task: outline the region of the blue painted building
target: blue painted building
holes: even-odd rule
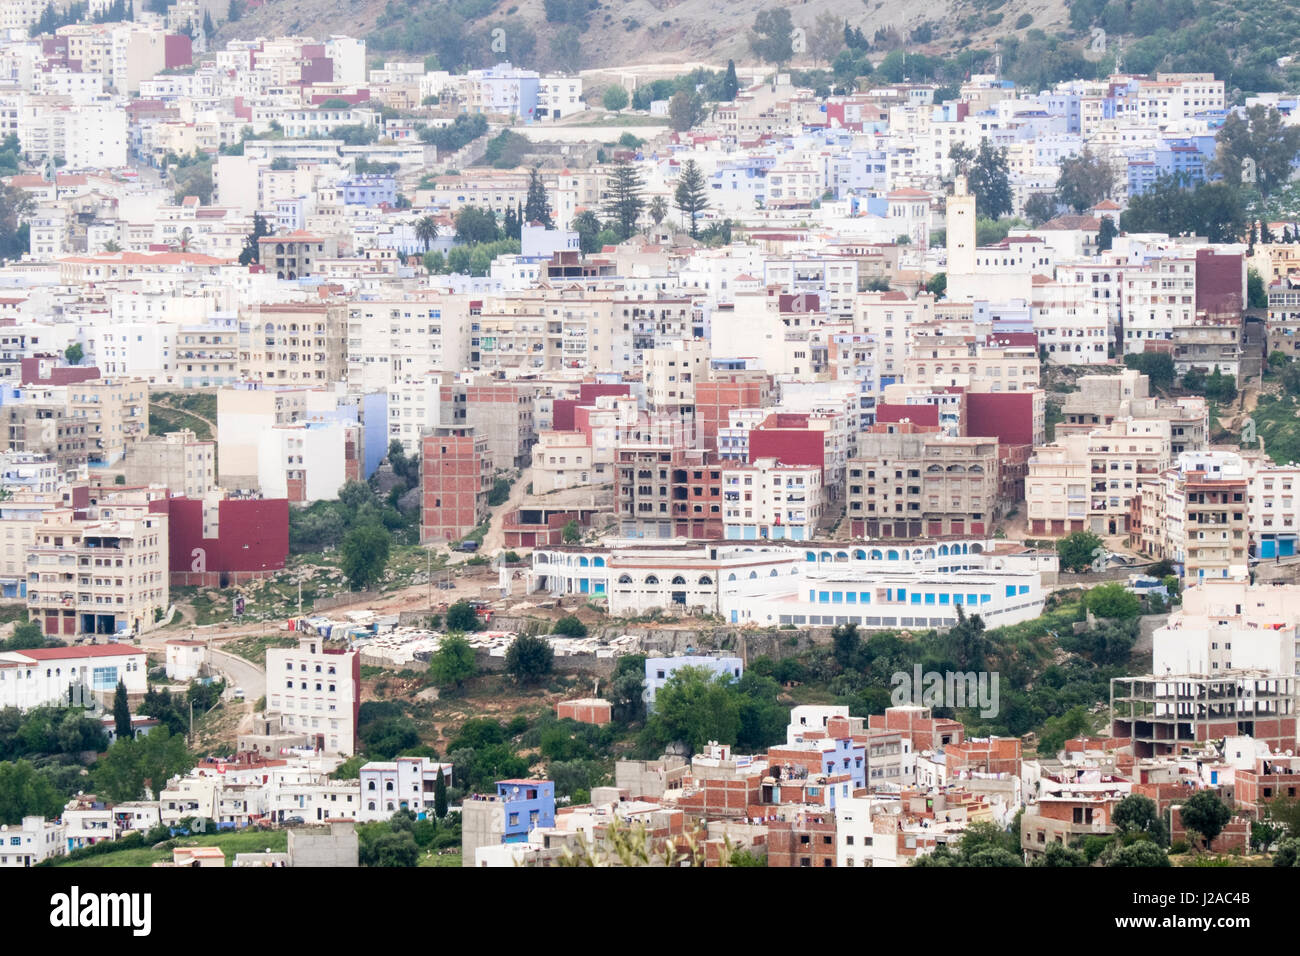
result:
[[[351,178],[343,181],[343,200],[345,205],[377,206],[381,204],[396,205],[397,189],[395,178],[391,176],[373,175],[365,175]]]
[[[531,831],[538,827],[553,827],[555,823],[555,809],[554,782],[545,780],[513,779],[496,782],[497,798],[503,805],[505,829],[502,843],[526,842]]]

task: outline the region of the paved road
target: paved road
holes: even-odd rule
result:
[[[266,675],[263,668],[240,657],[214,649],[210,651],[210,665],[225,677],[230,688],[239,687],[243,689],[247,700],[253,703],[266,694]]]

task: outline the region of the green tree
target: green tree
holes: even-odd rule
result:
[[[29,228],[26,220],[31,214],[34,208],[33,198],[26,190],[0,182],[0,259],[7,260],[17,259],[29,251]]]
[[[545,187],[541,179],[539,167],[534,166],[530,171],[526,202],[522,221],[527,224],[540,223],[548,229],[553,225],[549,203]]]
[[[832,635],[833,655],[837,663],[842,670],[847,670],[853,667],[860,649],[861,640],[855,623],[847,623],[833,628]]]
[[[69,365],[79,365],[84,357],[84,350],[79,342],[73,342],[65,350],[65,358]]]
[[[1081,213],[1110,197],[1118,178],[1117,170],[1104,156],[1094,153],[1086,146],[1082,153],[1060,161],[1056,196],[1059,202],[1070,207],[1077,213]]]
[[[473,206],[465,206],[458,211],[454,220],[457,241],[468,244],[493,242],[501,238],[494,211]]]
[[[647,728],[652,738],[664,744],[678,741],[685,743],[692,753],[700,753],[710,739],[726,744],[735,744],[740,730],[740,701],[728,675],[715,676],[704,668],[685,667],[677,669],[656,695],[654,709]]]
[[[1161,178],[1140,194],[1131,197],[1119,225],[1127,233],[1158,232],[1175,236],[1185,234],[1205,237],[1210,243],[1229,243],[1238,241],[1247,232],[1246,209],[1241,193],[1234,185],[1225,181],[1191,184],[1176,176]]]
[[[688,159],[682,167],[674,194],[674,204],[682,214],[685,222],[689,223],[689,233],[694,238],[699,238],[698,217],[709,207],[708,189],[702,171],[694,160]]]
[[[1128,368],[1135,368],[1148,377],[1151,388],[1167,389],[1173,386],[1175,377],[1175,366],[1171,355],[1166,352],[1144,352],[1125,355],[1123,361]]]
[[[364,725],[359,732],[366,753],[380,760],[389,760],[403,752],[419,745],[419,733],[412,720],[404,715],[392,715],[379,718]]]
[[[645,206],[645,201],[642,195],[644,183],[636,167],[624,161],[616,164],[611,172],[608,187],[609,196],[605,208],[606,214],[614,221],[620,242],[635,234],[638,220]]]
[[[1257,104],[1246,109],[1244,116],[1234,110],[1229,113],[1218,134],[1216,156],[1211,169],[1222,175],[1227,183],[1235,186],[1243,184],[1243,172],[1253,166],[1256,187],[1265,197],[1290,179],[1292,163],[1300,149],[1300,128],[1286,123],[1284,117],[1275,107]]]
[[[568,522],[562,530],[562,539],[565,544],[577,544],[581,539],[581,530],[576,518]]]
[[[39,623],[32,621],[24,621],[16,624],[10,638],[0,644],[0,649],[8,651],[16,651],[44,647],[45,639]]]
[[[1032,865],[1039,867],[1088,867],[1087,859],[1082,852],[1069,848],[1062,844],[1054,842],[1048,845],[1042,856],[1036,859]]]
[[[749,44],[755,55],[761,60],[779,66],[789,62],[793,56],[793,23],[789,10],[783,7],[764,9],[757,14],[749,36]]]
[[[843,27],[846,23],[834,13],[827,11],[817,16],[812,27],[808,32],[808,51],[812,56],[814,63],[830,63],[845,46]]]
[[[415,228],[416,238],[423,246],[427,254],[431,245],[438,235],[438,225],[436,219],[431,215],[426,215],[417,220]]]
[[[1085,607],[1098,618],[1126,620],[1139,616],[1141,605],[1137,596],[1126,590],[1122,583],[1115,582],[1095,587],[1086,592],[1084,599]]]
[[[1026,199],[1024,206],[1024,214],[1031,224],[1037,226],[1054,218],[1057,214],[1057,200],[1054,193],[1036,192]]]
[[[607,684],[605,693],[611,704],[611,716],[617,722],[627,724],[642,720],[645,716],[645,704],[644,700],[645,686],[644,678],[645,654],[623,655],[618,659],[613,676]]]
[[[603,107],[607,110],[613,112],[618,112],[626,108],[629,102],[629,96],[626,90],[620,85],[611,85],[605,89],[602,98]]]
[[[599,236],[602,229],[602,225],[596,213],[590,210],[583,210],[575,218],[571,224],[571,229],[578,233],[580,250],[585,255],[590,255],[599,251],[601,247]]]
[[[585,637],[588,632],[586,625],[574,615],[567,615],[556,621],[552,628],[553,634],[575,637]]]
[[[1248,269],[1248,307],[1252,309],[1268,309],[1268,294],[1262,277],[1256,269],[1252,267]],[[1270,365],[1274,364],[1270,355]]]
[[[739,91],[739,83],[735,67],[734,60],[729,59],[725,76],[723,82],[723,87],[721,99],[728,102],[734,101]]]
[[[475,651],[460,633],[449,633],[441,639],[438,649],[431,657],[429,667],[429,674],[434,683],[444,689],[453,686],[458,689],[462,688],[465,681],[473,677],[476,669]],[[470,614],[474,617],[474,612],[470,608]],[[449,609],[448,618],[452,617]]]
[[[941,272],[934,275],[927,282],[925,288],[938,299],[944,298],[946,294],[947,279],[946,274]]]
[[[1098,233],[1098,251],[1103,252],[1111,250],[1114,240],[1119,233],[1112,216],[1102,216]]]
[[[538,637],[527,635],[519,635],[508,648],[506,656],[506,670],[518,683],[525,684],[535,683],[552,672],[554,661],[554,653],[548,641]]]
[[[666,217],[668,213],[668,207],[664,197],[658,195],[653,198],[648,207],[648,213],[656,227],[660,225]]]
[[[48,818],[58,817],[63,808],[63,801],[48,778],[43,774],[28,760],[0,763],[0,824],[11,825],[21,824],[23,817],[37,815]]]
[[[440,771],[437,775],[435,782],[434,798],[435,806],[435,816],[439,821],[446,817],[448,806],[447,786],[444,774]]]
[[[1082,705],[1076,705],[1060,715],[1049,717],[1045,720],[1039,735],[1037,749],[1040,754],[1054,756],[1063,748],[1065,741],[1090,732],[1091,724],[1088,709]]]
[[[703,115],[703,106],[697,93],[679,90],[670,97],[668,106],[669,116],[669,123],[672,129],[678,132],[686,132],[699,123]]]
[[[361,841],[359,861],[365,867],[415,867],[419,860],[419,848],[411,831],[394,832],[389,831]]]
[[[1183,803],[1180,812],[1182,823],[1187,830],[1196,832],[1202,837],[1205,849],[1209,849],[1215,839],[1232,817],[1232,811],[1220,798],[1214,790],[1202,789],[1195,793]]]
[[[976,197],[976,206],[980,215],[996,220],[1011,213],[1013,207],[1006,148],[996,149],[986,136],[981,141],[977,150],[972,150],[959,142],[952,145],[949,155],[954,161],[954,167],[957,174],[966,176],[969,190]]]
[[[368,524],[353,529],[344,537],[340,547],[342,556],[341,568],[353,591],[364,591],[381,582],[390,555],[391,534],[380,524]]]
[[[1300,839],[1290,838],[1280,842],[1273,856],[1273,866],[1278,867],[1293,867],[1300,866]]]
[[[467,600],[460,600],[451,605],[448,609],[445,621],[448,631],[465,632],[473,632],[480,629],[480,621],[472,605]]]
[[[126,686],[120,678],[115,691],[113,710],[116,735],[118,739],[128,739],[134,736]]]
[[[1137,795],[1130,795],[1119,802],[1113,811],[1112,818],[1115,825],[1121,833],[1145,833],[1160,846],[1168,846],[1168,830],[1159,813],[1156,803],[1148,797]]]
[[[260,239],[272,234],[268,221],[259,213],[254,213],[252,230],[247,236],[239,257],[239,264],[245,266],[260,262]]]
[[[140,799],[146,787],[157,793],[172,776],[185,773],[194,765],[193,755],[186,749],[184,736],[172,734],[166,726],[159,726],[143,737],[116,740],[99,760],[93,776],[95,786],[100,794],[115,802],[127,801]]]
[[[1085,571],[1090,568],[1097,552],[1103,545],[1101,538],[1092,532],[1076,531],[1059,540],[1057,546],[1060,566],[1063,570],[1076,571]]]
[[[230,22],[236,22],[242,17],[242,5],[241,0],[230,0],[226,19]]]
[[[1120,846],[1110,855],[1106,865],[1112,867],[1168,867],[1172,865],[1165,850],[1151,840],[1140,840],[1125,846]]]

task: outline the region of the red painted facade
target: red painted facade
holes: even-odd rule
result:
[[[939,409],[937,405],[924,404],[916,405],[906,405],[881,403],[876,406],[876,423],[895,423],[908,420],[915,424],[939,427]]]
[[[176,496],[151,503],[151,510],[165,511],[169,516],[169,565],[171,585],[178,586],[224,587],[238,582],[269,575],[284,568],[289,548],[288,500],[284,499],[226,499],[218,503],[217,537],[203,537],[203,501]]]
[[[165,68],[170,69],[192,65],[193,59],[191,38],[187,35],[182,34],[178,35],[168,35],[164,37],[165,47],[164,51],[165,59]]]
[[[594,405],[596,398],[603,395],[626,396],[630,394],[630,386],[622,384],[581,383],[579,397],[575,399],[557,399],[553,402],[552,429],[558,431],[570,431],[575,429],[575,409],[580,406]]]
[[[1031,445],[1034,440],[1034,418],[1033,413],[1035,392],[976,393],[968,391],[965,395],[967,425],[965,435],[977,437],[996,437],[1001,444],[1014,445]]]
[[[1195,306],[1197,314],[1206,313],[1212,317],[1239,317],[1245,304],[1243,285],[1243,256],[1239,253],[1221,253],[1211,249],[1197,249],[1195,270],[1196,282]]]

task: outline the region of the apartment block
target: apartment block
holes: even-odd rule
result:
[[[342,381],[347,365],[346,341],[348,309],[345,303],[281,303],[252,306],[240,317],[240,372],[245,379],[275,385],[321,385]]]
[[[30,619],[41,623],[45,635],[56,637],[123,635],[134,636],[151,629],[169,604],[168,516],[131,508],[99,508],[93,516],[79,517],[72,510],[47,511],[28,551],[27,602]]]
[[[282,732],[307,735],[318,752],[349,756],[356,751],[356,734],[360,704],[360,651],[331,648],[321,637],[302,635],[296,648],[269,648],[266,655],[267,717],[278,715]]]
[[[785,465],[775,458],[759,458],[752,465],[727,467],[722,470],[723,516],[724,538],[739,540],[805,540],[814,537],[822,512],[821,467],[806,465]]]
[[[200,441],[192,430],[184,429],[161,436],[149,436],[135,442],[123,462],[123,471],[127,485],[143,486],[156,483],[164,485],[173,493],[192,498],[202,498],[216,487],[216,441]]]
[[[487,498],[493,483],[493,471],[488,439],[472,428],[442,426],[427,431],[422,438],[422,498],[421,543],[458,540],[479,525],[488,515]]]
[[[878,538],[914,538],[987,533],[1000,510],[999,491],[1000,458],[996,439],[956,438],[942,434],[935,426],[917,426],[907,422],[875,426],[859,438],[859,456],[848,461],[847,514],[854,536]]]

